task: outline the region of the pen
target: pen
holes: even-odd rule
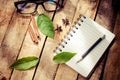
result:
[[[105,37],[105,35],[104,35],[98,39],[88,50],[84,53],[76,63],[78,63],[82,60],[95,48]]]

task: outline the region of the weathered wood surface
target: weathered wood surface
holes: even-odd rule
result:
[[[0,8],[0,46],[3,39],[8,26],[10,22],[13,15],[14,9],[15,9],[13,5],[13,0],[8,0],[10,1],[5,0],[1,0],[0,2],[0,6],[3,6],[1,7]]]
[[[104,73],[103,80],[109,80],[107,79],[116,80],[120,80],[120,11],[119,11],[116,21],[114,28],[115,26],[114,31],[114,32],[116,36],[114,43],[109,52],[109,53],[106,64]]]
[[[111,31],[112,33],[113,31],[115,22],[117,13],[113,7],[112,4],[112,0],[101,0],[101,2],[99,6],[98,12],[96,16],[96,22],[97,22],[103,26],[107,29]],[[104,70],[104,66],[106,61],[107,56],[109,53],[109,49],[111,49],[109,48],[113,46],[111,44],[110,47],[106,50],[106,51],[103,56],[103,58],[102,58],[100,63],[99,66],[98,70],[97,71],[99,72],[95,73],[94,71],[95,75],[94,76],[96,77],[91,77],[92,80],[97,80],[102,79],[102,78],[104,74],[103,75]]]
[[[117,13],[115,12],[112,6],[112,0],[101,0],[98,10],[98,14],[97,12],[95,21],[104,27],[112,32],[113,32],[114,26],[115,21]],[[106,61],[107,54],[109,54],[109,47],[104,54],[100,62],[97,66],[99,66],[97,68],[90,79],[91,80],[97,80],[102,79],[103,72],[101,71],[104,70],[105,61]],[[112,46],[111,44],[110,48]]]
[[[62,27],[62,32],[55,31],[55,35],[54,39],[47,38],[40,32],[39,32],[41,36],[41,40],[39,40],[39,44],[34,44],[31,39],[30,35],[28,31],[28,28],[30,24],[31,18],[25,17],[16,13],[15,8],[13,4],[13,0],[2,0],[1,2],[0,0],[0,5],[4,7],[0,7],[0,80],[87,80],[84,78],[76,72],[64,64],[59,65],[54,63],[52,59],[54,55],[53,51],[55,48],[61,41],[64,37],[64,36],[69,30],[72,26],[75,21],[76,21],[80,14],[83,14],[88,16],[109,30],[115,33],[116,37],[113,43],[113,47],[112,44],[109,49],[105,52],[105,54],[98,65],[97,66],[95,70],[89,79],[92,80],[102,80],[100,79],[107,80],[118,80],[120,79],[119,75],[120,75],[119,69],[120,71],[120,62],[119,55],[120,57],[119,50],[119,35],[120,11],[118,15],[118,17],[117,14],[112,7],[112,0],[65,0],[65,4],[63,9],[55,14],[53,21],[55,29],[57,28],[57,25]],[[29,70],[25,71],[11,70],[9,67],[15,60],[27,56],[36,56],[40,58],[40,60],[38,66]],[[43,8],[40,5],[38,11],[39,13],[43,13],[47,14],[52,20],[53,14],[54,13],[49,13],[45,12]],[[66,19],[67,18],[68,19],[70,24],[66,26],[63,24],[62,19]],[[116,25],[114,26],[115,22],[116,20]],[[117,20],[116,17],[116,15],[117,16]]]
[[[25,38],[25,39],[22,46],[19,54],[18,59],[24,57],[30,56],[34,56],[39,57],[40,56],[42,52],[41,53],[42,49],[42,48],[44,44],[45,40],[45,36],[40,32],[39,31],[40,37],[40,38],[38,42],[38,44],[35,44],[31,39],[29,32],[29,30],[28,30],[26,35]],[[27,71],[22,71],[14,70],[11,77],[11,80],[16,80],[14,79],[21,80],[32,80],[34,75],[35,69],[37,68],[32,68],[34,69],[31,69]],[[44,13],[49,15],[49,17],[53,17],[52,16],[53,13],[46,13],[41,6],[40,8],[39,6],[39,12],[40,14],[44,12]],[[29,23],[28,27],[30,25]]]
[[[29,20],[28,20],[24,18],[24,19],[17,15],[15,15],[11,21],[10,25],[9,25],[7,30],[3,41],[1,45],[0,56],[0,65],[1,63],[0,70],[3,74],[4,73],[5,76],[6,74],[6,78],[9,78],[9,76],[11,72],[11,70],[9,68],[10,65],[15,61],[17,56],[19,53],[19,51],[22,45],[23,40],[24,42],[25,33],[26,35],[27,26],[25,25],[29,24]]]

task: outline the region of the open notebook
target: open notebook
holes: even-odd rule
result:
[[[71,60],[66,63],[66,64],[79,73],[84,77],[88,77],[101,57],[111,42],[115,36],[115,35],[106,29],[104,28],[100,25],[96,23],[96,22],[85,16],[82,16],[78,21],[73,27],[63,40],[60,45],[59,45],[55,51],[56,54],[62,51],[67,52],[75,52],[77,53]],[[80,58],[97,40],[103,36],[104,35],[105,35],[105,39],[104,39],[97,44],[87,55],[82,61],[79,61]],[[77,63],[78,60],[79,62]]]

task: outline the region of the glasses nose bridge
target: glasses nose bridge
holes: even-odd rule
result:
[[[44,9],[44,4],[43,6],[44,2],[37,2],[35,3],[36,5],[36,11],[38,7],[38,6],[42,6]]]

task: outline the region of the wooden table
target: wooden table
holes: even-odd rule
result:
[[[41,39],[37,45],[33,43],[30,37],[30,35],[28,31],[28,27],[31,19],[26,17],[24,17],[16,13],[16,10],[13,4],[15,0],[1,0],[0,3],[0,54],[0,80],[87,80],[84,78],[76,72],[64,64],[59,65],[54,63],[52,59],[54,55],[53,56],[53,51],[58,44],[67,32],[72,26],[75,21],[76,21],[80,14],[84,14],[95,20],[97,22],[112,32],[116,35],[115,39],[105,53],[100,62],[97,66],[95,70],[89,79],[92,80],[120,80],[120,11],[113,8],[111,4],[112,4],[112,0],[66,0],[65,3],[64,8],[60,11],[56,13],[53,21],[55,29],[56,29],[57,25],[62,26],[62,32],[59,32],[55,31],[55,35],[54,39],[47,38],[46,36],[41,33],[40,34]],[[23,57],[27,57],[28,56],[35,56],[40,58],[40,60],[38,66],[29,70],[25,71],[12,70],[9,67],[15,60]],[[42,7],[39,7],[38,12],[47,14],[52,20],[53,13],[48,13],[43,10]],[[67,26],[63,25],[62,20],[67,18],[69,21],[71,23]]]

